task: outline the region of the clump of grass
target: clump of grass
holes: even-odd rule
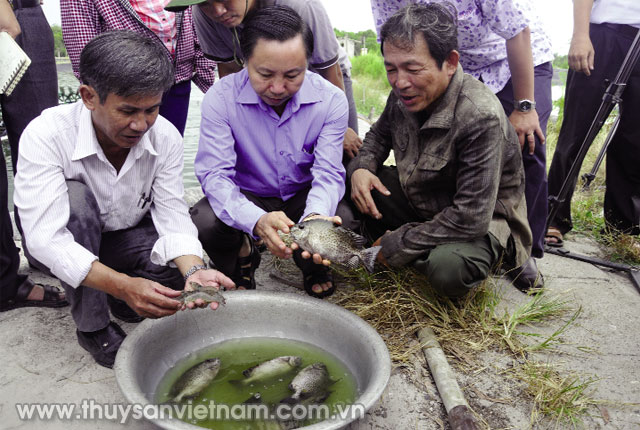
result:
[[[556,297],[548,297],[539,292],[511,313],[499,308],[501,298],[493,287],[494,279],[490,278],[463,298],[454,302],[437,294],[421,274],[411,269],[389,270],[372,274],[362,270],[341,273],[346,283],[356,287],[352,290],[338,289],[334,301],[369,322],[388,342],[393,362],[406,362],[418,347],[413,340],[413,334],[421,327],[430,326],[438,336],[443,348],[448,354],[459,357],[474,357],[475,353],[493,348],[501,349],[520,356],[525,354],[532,347],[520,341],[522,335],[539,336],[535,334],[523,332],[522,328],[535,323],[547,323],[551,317],[564,315],[569,309],[569,303]],[[548,348],[569,325],[565,325],[550,337],[546,337],[536,348],[541,349]]]
[[[592,377],[585,378],[575,374],[562,376],[556,367],[548,363],[526,362],[523,365],[510,371],[515,378],[525,382],[529,394],[533,397],[534,401],[531,417],[532,425],[540,420],[540,415],[553,417],[557,428],[567,428],[567,424],[574,427],[583,425],[582,417],[602,402],[592,397],[595,390],[595,384],[599,379]]]

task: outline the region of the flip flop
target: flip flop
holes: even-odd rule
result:
[[[251,250],[249,255],[245,257],[239,257],[236,264],[236,269],[232,279],[236,285],[236,287],[241,287],[247,290],[251,290],[256,289],[255,272],[261,261],[261,254],[252,238],[248,238],[251,246]]]
[[[545,238],[545,244],[551,247],[559,247],[557,248],[563,247],[563,236],[560,230],[556,227],[550,226],[547,231]],[[553,241],[548,240],[552,239]]]
[[[55,308],[67,306],[70,303],[65,299],[60,297],[61,293],[59,289],[51,285],[43,284],[38,284],[44,289],[44,295],[42,300],[32,300],[26,299],[36,284],[29,279],[26,279],[18,289],[14,298],[9,300],[5,303],[0,304],[0,312],[2,312],[25,307],[36,307]]]
[[[304,276],[304,289],[306,293],[313,297],[320,298],[331,296],[335,292],[336,288],[332,275],[329,268],[325,268],[318,270],[316,270]],[[321,284],[327,282],[331,282],[331,287],[325,291],[317,293],[313,290],[313,286],[317,284]]]

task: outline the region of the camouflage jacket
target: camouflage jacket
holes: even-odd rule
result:
[[[400,228],[384,235],[381,242],[384,256],[391,265],[398,266],[410,263],[439,244],[471,241],[492,232],[505,249],[510,236],[514,238],[517,266],[529,258],[532,240],[528,222],[524,192],[524,172],[518,138],[500,103],[488,87],[464,72],[459,65],[447,89],[426,121],[420,125],[415,115],[407,111],[393,93],[389,96],[384,112],[368,133],[357,157],[349,164],[348,177],[357,169],[364,168],[375,174],[393,149],[401,185],[409,204],[424,221],[405,224]]]

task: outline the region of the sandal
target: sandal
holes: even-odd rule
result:
[[[545,238],[545,244],[551,247],[563,247],[563,235],[559,229],[555,227],[550,226],[547,231]]]
[[[42,300],[29,300],[27,298],[36,285],[34,282],[27,278],[18,289],[14,298],[9,300],[5,303],[0,304],[0,312],[2,312],[25,307],[36,307],[55,308],[67,306],[69,303],[65,298],[61,298],[61,293],[59,289],[51,285],[39,284],[44,290],[44,295]]]
[[[253,239],[247,236],[251,246],[251,251],[249,255],[245,257],[239,257],[236,264],[236,269],[233,280],[237,288],[243,288],[247,290],[251,290],[256,289],[256,284],[254,276],[255,272],[259,265],[261,260],[261,256],[260,252],[257,248]]]
[[[333,280],[332,274],[329,268],[322,268],[322,269],[314,271],[308,274],[304,275],[304,289],[307,294],[313,297],[320,298],[331,296],[336,290],[336,286]],[[331,282],[331,287],[325,291],[317,293],[313,290],[313,286],[317,284],[321,284],[327,282]]]

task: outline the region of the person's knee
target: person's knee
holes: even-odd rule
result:
[[[488,266],[469,257],[457,252],[449,246],[447,249],[437,249],[432,252],[422,266],[422,270],[433,289],[437,291],[440,295],[450,298],[459,298],[464,296],[480,283],[488,277],[489,270]]]
[[[206,237],[212,228],[216,218],[210,206],[206,197],[204,197],[197,202],[194,206],[189,209],[189,213],[193,222],[197,229],[199,236]]]
[[[342,226],[350,230],[355,231],[359,231],[360,225],[360,221],[356,219],[354,212],[351,208],[348,202],[343,199],[339,204],[336,211],[336,215],[340,217],[342,221]]]

